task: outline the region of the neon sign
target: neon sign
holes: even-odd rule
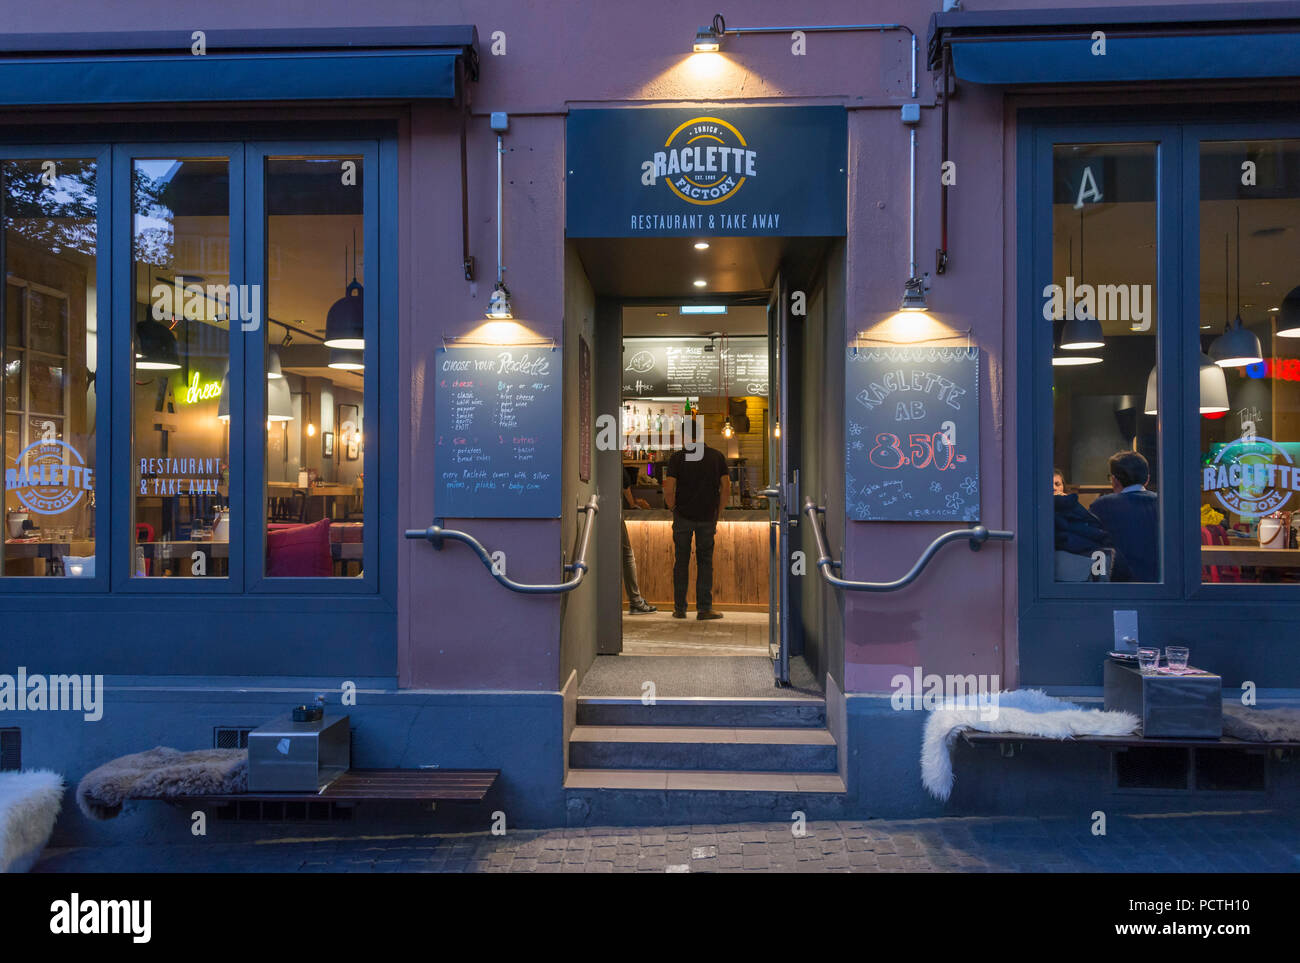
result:
[[[200,384],[200,377],[198,372],[194,372],[184,395],[186,403],[193,404],[217,398],[221,395],[221,385],[219,381],[211,381]]]

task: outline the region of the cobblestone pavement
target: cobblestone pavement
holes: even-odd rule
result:
[[[37,872],[767,872],[1300,872],[1300,815],[1239,811],[1228,813],[1110,815],[1105,836],[1095,835],[1087,818],[952,817],[931,819],[810,822],[800,837],[785,823],[620,828],[616,827],[512,831],[503,837],[488,834],[372,835],[336,839],[303,826],[300,835],[232,844],[211,840],[177,844],[48,850]]]

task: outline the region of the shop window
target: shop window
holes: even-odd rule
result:
[[[1054,579],[1058,582],[1159,582],[1162,578],[1160,519],[1162,482],[1158,425],[1157,276],[1157,153],[1155,144],[1055,145],[1052,162],[1052,281],[1042,292],[1041,323],[1052,325],[1052,478]]]
[[[230,317],[239,310],[239,292],[231,286],[229,258],[230,239],[229,160],[222,158],[136,158],[132,165],[132,291],[133,367],[131,436],[133,473],[132,570],[134,578],[222,578],[228,576],[231,545],[239,545],[230,511]]]
[[[265,163],[266,258],[266,401],[265,500],[268,521],[264,573],[269,577],[357,577],[364,571],[363,532],[368,523],[365,493],[366,438],[363,428],[367,406],[364,350],[374,334],[365,291],[367,241],[365,227],[363,158],[359,156],[305,157],[269,157]]]
[[[89,159],[0,161],[0,208],[3,212],[3,302],[0,306],[0,343],[3,347],[0,401],[0,453],[4,468],[5,528],[0,553],[2,575],[94,578],[97,558],[95,534],[97,410],[95,372],[98,365],[97,284],[97,164]]]
[[[1201,543],[1203,583],[1294,583],[1300,580],[1300,551],[1296,530],[1300,525],[1300,277],[1297,267],[1297,235],[1300,230],[1300,141],[1294,140],[1203,142],[1200,147],[1200,313],[1189,320],[1198,323],[1203,350],[1218,364],[1222,406],[1202,410],[1199,429],[1200,497],[1189,525]]]

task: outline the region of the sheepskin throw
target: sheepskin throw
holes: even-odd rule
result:
[[[1265,710],[1249,708],[1237,705],[1225,705],[1223,712],[1223,735],[1246,741],[1259,742],[1300,741],[1300,709],[1288,708]]]
[[[172,748],[157,747],[147,751],[117,758],[91,771],[79,782],[76,795],[78,806],[88,818],[106,820],[118,816],[124,802],[130,799],[174,799],[189,796],[239,793],[246,791],[247,749],[214,749],[183,752]]]
[[[954,779],[950,754],[951,746],[960,732],[966,728],[986,732],[1015,733],[1064,739],[1079,735],[1124,735],[1135,732],[1140,720],[1131,713],[1090,709],[1048,696],[1040,690],[1029,689],[1001,692],[986,705],[938,708],[931,712],[925,726],[921,756],[922,780],[925,787],[934,797],[946,801],[950,796]]]
[[[60,774],[45,769],[0,773],[0,873],[25,872],[34,865],[51,834],[63,801],[64,783]]]

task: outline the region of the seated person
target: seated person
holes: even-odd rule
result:
[[[1077,493],[1064,494],[1059,488],[1054,495],[1054,546],[1056,551],[1090,557],[1100,550],[1110,555],[1113,550],[1112,540],[1098,518],[1079,503]],[[1107,573],[1112,580],[1120,579],[1119,571],[1122,567],[1122,560],[1116,557],[1113,570]]]
[[[1116,567],[1116,581],[1157,582],[1160,576],[1158,495],[1145,489],[1150,473],[1148,461],[1138,452],[1126,450],[1115,453],[1108,461],[1113,493],[1099,497],[1091,505],[1091,511],[1100,521],[1126,565],[1127,571],[1121,575],[1118,561]]]

